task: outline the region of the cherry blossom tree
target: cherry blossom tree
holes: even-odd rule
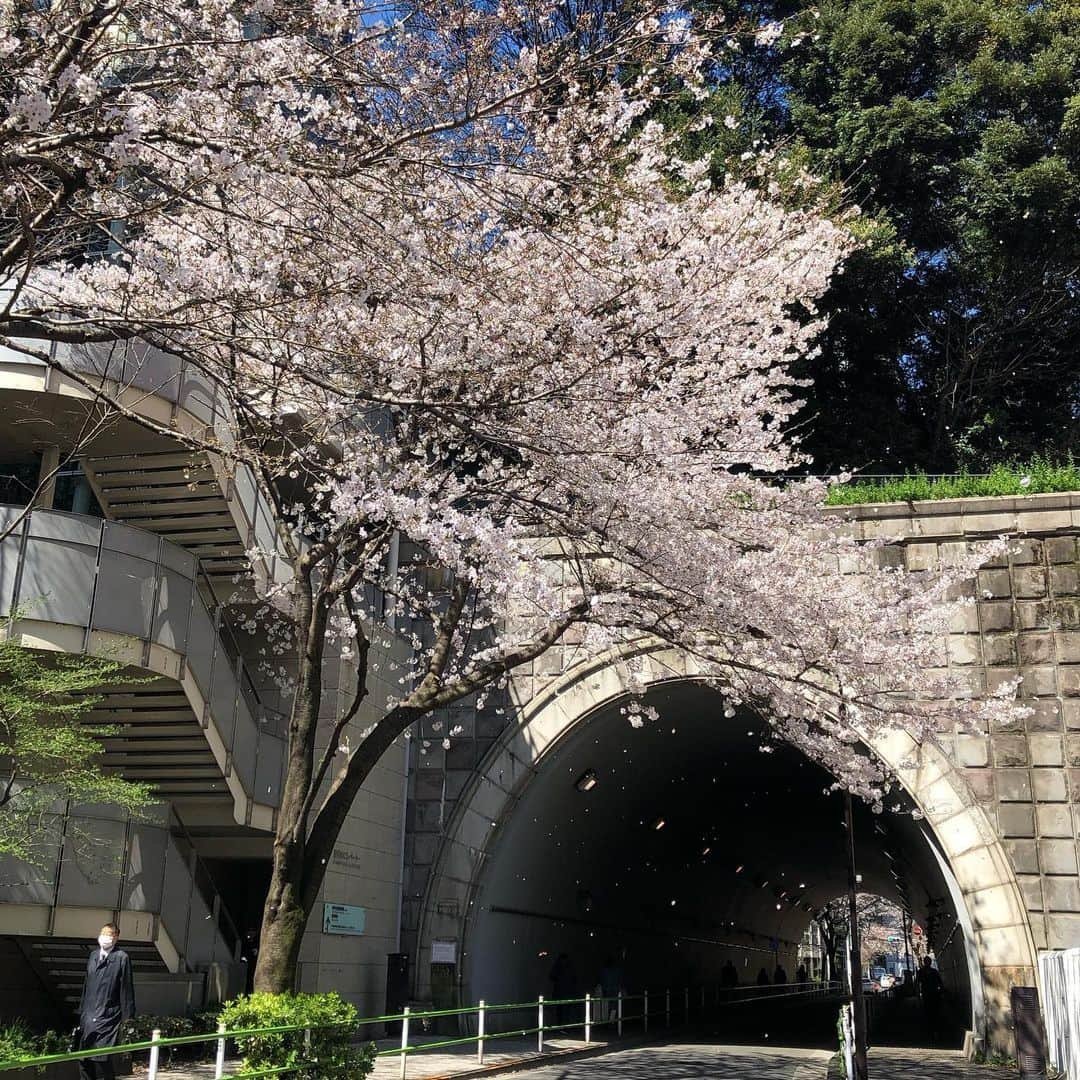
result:
[[[909,575],[875,564],[873,548],[844,535],[822,514],[823,483],[777,481],[803,460],[783,431],[800,394],[789,368],[818,330],[809,313],[850,241],[844,222],[815,211],[811,178],[797,210],[783,202],[765,158],[751,181],[710,186],[707,162],[681,160],[649,110],[666,87],[700,93],[699,42],[677,11],[647,10],[609,25],[602,9],[571,20],[554,4],[437,2],[387,6],[257,0],[248,8],[200,0],[170,10],[142,0],[35,5],[5,1],[0,49],[5,57],[3,271],[10,284],[0,326],[6,344],[57,364],[46,343],[145,339],[188,358],[229,389],[244,436],[227,449],[207,435],[173,434],[251,464],[294,524],[293,579],[264,598],[297,658],[286,773],[255,985],[271,991],[290,987],[304,927],[350,804],[386,748],[419,719],[470,695],[486,693],[573,632],[582,656],[633,643],[667,642],[691,654],[734,709],[748,706],[851,789],[880,801],[890,780],[857,745],[894,726],[926,739],[944,722],[980,722],[1008,705],[962,701],[933,658],[951,611],[946,596],[980,559],[976,555],[939,574]],[[355,745],[342,738],[365,698],[373,628],[363,588],[384,589],[399,625],[411,628],[414,659],[391,700],[368,702],[378,718]],[[356,696],[317,753],[322,669],[328,643],[349,649],[361,672]],[[434,571],[386,569],[394,537],[406,537]],[[647,720],[649,708],[631,703],[631,722]],[[629,660],[628,693],[642,689]]]

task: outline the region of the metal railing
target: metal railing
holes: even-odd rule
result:
[[[536,1054],[545,1053],[545,1034],[580,1030],[586,1047],[596,1042],[594,1036],[598,1028],[611,1028],[616,1039],[623,1037],[625,1027],[640,1022],[642,1034],[648,1035],[650,1028],[703,1020],[724,1008],[766,1001],[804,1002],[823,999],[842,993],[839,981],[821,984],[792,984],[784,986],[746,987],[699,986],[629,994],[552,999],[539,996],[535,1001],[491,1004],[482,1000],[472,1007],[414,1011],[406,1006],[401,1013],[361,1018],[352,1021],[307,1025],[301,1024],[230,1030],[222,1024],[214,1033],[162,1038],[160,1030],[153,1031],[151,1040],[0,1063],[0,1072],[115,1055],[149,1052],[148,1080],[159,1080],[161,1050],[201,1044],[215,1044],[214,1080],[246,1080],[301,1071],[312,1063],[304,1063],[225,1073],[226,1052],[229,1041],[281,1034],[301,1034],[304,1046],[310,1045],[312,1031],[344,1027],[358,1037],[362,1029],[377,1025],[401,1024],[400,1044],[377,1051],[376,1057],[400,1057],[400,1080],[407,1080],[409,1056],[436,1050],[476,1044],[476,1062],[483,1066],[486,1044],[497,1040],[536,1036]],[[463,1036],[426,1042],[410,1043],[412,1022],[457,1017],[461,1026],[474,1017],[476,1031]],[[492,1014],[516,1012],[535,1014],[536,1022],[511,1030],[488,1032],[487,1021]],[[551,1018],[550,1009],[583,1008],[583,1019]]]

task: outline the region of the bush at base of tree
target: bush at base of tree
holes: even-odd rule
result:
[[[372,1042],[359,1046],[352,1044],[357,1032],[357,1012],[353,1006],[331,992],[316,994],[284,994],[256,993],[234,999],[225,1006],[220,1016],[227,1030],[233,1031],[301,1025],[310,1029],[310,1042],[306,1042],[304,1030],[246,1036],[236,1040],[243,1057],[242,1071],[280,1068],[290,1070],[289,1075],[300,1080],[322,1080],[331,1076],[337,1080],[361,1080],[372,1071],[376,1049]]]

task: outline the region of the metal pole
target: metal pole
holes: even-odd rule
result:
[[[485,1019],[485,1001],[481,999],[478,1006],[478,1028],[477,1051],[477,1063],[482,1066],[484,1062]]]
[[[592,999],[590,994],[586,993],[585,998],[585,1043],[588,1044],[591,1042],[592,1013]]]
[[[621,1039],[623,1032],[623,991],[620,989],[617,994],[617,1034]]]
[[[701,988],[701,1014],[703,1018],[706,1011],[706,988],[704,983]]]
[[[868,1080],[867,1037],[862,989],[861,962],[857,907],[855,845],[852,796],[849,791],[845,796],[845,819],[847,830],[849,929],[850,970],[853,1031],[855,1043],[853,1057],[854,1080]]]
[[[543,1053],[544,1033],[544,998],[541,994],[538,999],[538,1053]]]
[[[161,1032],[159,1028],[152,1031],[152,1044],[149,1055],[148,1080],[156,1080],[158,1072],[160,1047],[157,1044],[161,1037]]]
[[[644,1005],[643,1011],[644,1027],[644,1031],[648,1032],[649,1014],[648,990],[643,991]]]
[[[671,1022],[671,993],[670,989],[665,989],[665,1014],[666,1026],[670,1026]]]
[[[687,986],[684,990],[684,1004],[685,1020],[688,1024],[690,1013],[690,992]]]
[[[401,1042],[400,1080],[406,1080],[407,1070],[407,1053],[409,1034],[409,1020],[410,1006],[404,1006],[402,1023]]]
[[[216,1052],[214,1080],[221,1080],[224,1076],[224,1068],[226,1045],[226,1039],[223,1037],[218,1039],[216,1046]],[[220,1035],[224,1036],[226,1029],[225,1022],[220,1022],[217,1029]]]

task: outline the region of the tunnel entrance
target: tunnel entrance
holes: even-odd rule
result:
[[[660,717],[635,730],[625,715],[626,698],[614,699],[565,732],[547,751],[489,837],[481,871],[476,877],[464,927],[461,973],[463,998],[505,1002],[595,989],[614,964],[627,991],[718,984],[732,964],[742,985],[782,970],[793,981],[803,934],[827,902],[848,889],[843,796],[830,790],[831,776],[787,745],[771,740],[762,722],[743,710],[729,717],[717,692],[687,679],[654,686],[646,699]],[[892,900],[924,929],[963,1029],[978,1027],[978,964],[948,861],[908,795],[897,794],[882,815],[856,802],[855,831],[859,889]],[[552,970],[560,957],[561,971],[553,981]]]

